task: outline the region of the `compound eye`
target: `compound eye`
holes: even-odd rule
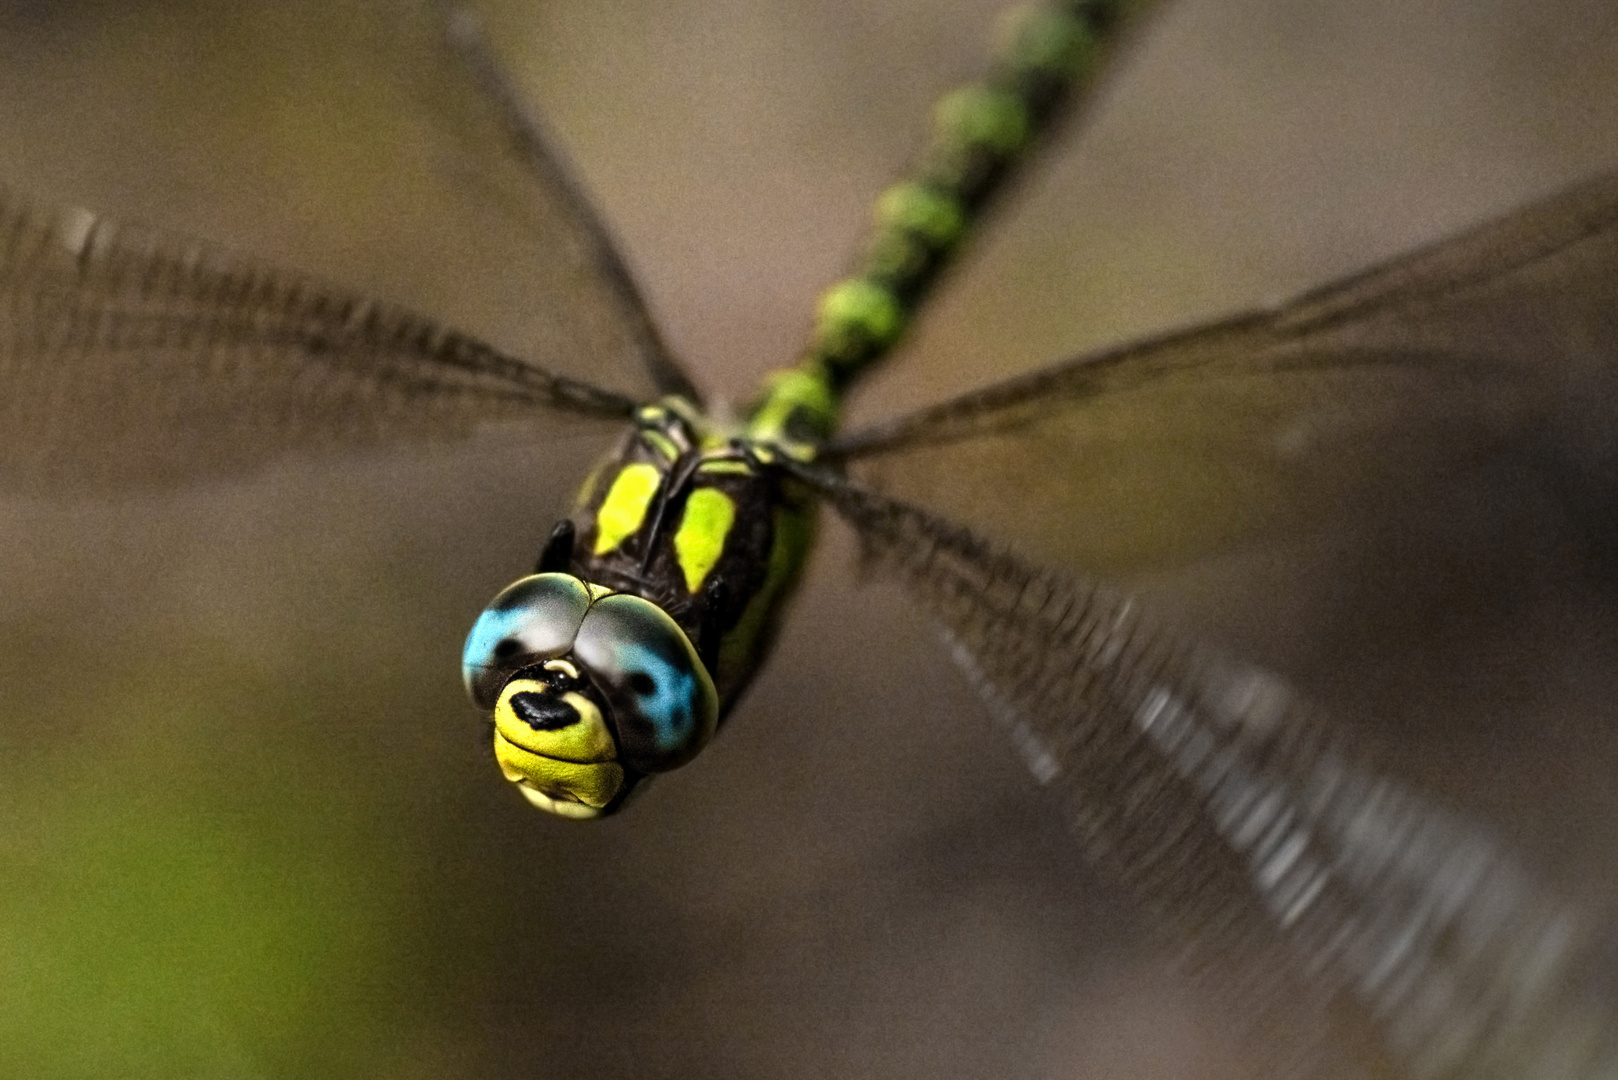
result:
[[[585,616],[572,651],[608,703],[616,731],[620,760],[639,772],[662,772],[685,764],[708,742],[718,723],[718,697],[710,676],[684,632],[664,610],[634,595],[616,594],[597,601]]]
[[[463,679],[473,701],[483,711],[493,711],[507,677],[521,668],[565,654],[572,646],[590,605],[590,593],[584,582],[568,573],[545,573],[522,578],[498,594],[473,625],[463,652]]]

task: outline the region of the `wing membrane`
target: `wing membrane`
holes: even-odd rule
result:
[[[1356,512],[1391,491],[1415,492],[1424,481],[1470,467],[1529,436],[1551,440],[1536,449],[1564,460],[1610,462],[1614,444],[1603,419],[1618,398],[1618,177],[1606,176],[1469,232],[1280,306],[1065,363],[853,435],[837,448],[850,457],[880,459],[883,482],[912,497],[962,508],[966,522],[1046,560],[1114,572],[1184,560],[1266,525],[1285,528]],[[1605,503],[1607,481],[1589,473],[1571,477],[1574,488]]]
[[[94,488],[240,471],[294,450],[463,434],[479,420],[535,415],[547,410],[601,418],[624,418],[634,403],[527,364],[403,309],[370,301],[198,245],[119,227],[80,210],[43,211],[0,191],[0,477],[22,489]]]
[[[105,9],[64,8],[9,26],[0,40],[0,132],[11,151],[1,179],[20,190],[211,242],[421,311],[561,376],[584,379],[625,397],[646,400],[680,379],[603,227],[535,126],[527,123],[474,34],[447,34],[442,5],[423,0],[347,3],[249,1],[225,6],[178,0]]]
[[[992,549],[963,529],[825,474],[803,474],[857,531],[868,556],[938,621],[957,661],[1024,752],[1037,778],[1060,795],[1090,859],[1131,890],[1194,947],[1203,969],[1282,1057],[1286,1075],[1361,1074],[1378,1053],[1349,1060],[1357,1031],[1373,1028],[1408,1075],[1596,1077],[1618,1066],[1609,981],[1613,950],[1584,916],[1543,889],[1478,829],[1430,805],[1357,758],[1338,730],[1274,676],[1238,663],[1154,621],[1123,595],[1037,569]]]
[[[504,72],[473,11],[435,0],[434,7],[444,28],[446,42],[462,61],[467,78],[482,96],[486,122],[470,125],[458,123],[453,127],[466,142],[480,141],[489,147],[483,152],[469,144],[470,156],[495,159],[495,140],[503,134],[505,155],[534,187],[531,197],[523,201],[536,220],[532,226],[537,238],[566,227],[573,235],[571,251],[595,281],[604,301],[614,306],[639,365],[660,394],[681,394],[694,401],[700,400],[694,385],[667,349],[610,234],[563,161],[537,114],[528,107]]]

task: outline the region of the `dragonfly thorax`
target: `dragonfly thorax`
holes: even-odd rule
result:
[[[643,408],[636,425],[593,473],[581,492],[573,521],[558,529],[536,572],[512,584],[492,601],[469,634],[462,664],[473,702],[492,715],[495,753],[503,771],[536,806],[569,817],[594,817],[614,811],[645,776],[683,765],[700,751],[760,665],[773,634],[777,614],[809,544],[810,510],[764,448],[739,435],[714,433],[686,408]]]

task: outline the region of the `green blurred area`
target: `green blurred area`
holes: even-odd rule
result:
[[[550,445],[498,431],[470,445],[350,463],[296,462],[268,476],[93,506],[0,502],[0,1075],[26,1077],[1248,1076],[1226,1003],[1190,993],[1123,901],[1077,865],[1056,817],[900,597],[856,584],[848,541],[831,529],[776,661],[715,747],[620,819],[589,828],[539,818],[499,778],[455,671],[463,634],[487,598],[523,569],[601,440],[587,431]],[[1408,246],[1618,160],[1618,24],[1604,2],[1247,3],[1170,5],[1110,84],[1089,130],[1054,150],[895,365],[855,407],[868,419],[1099,344],[1278,295]],[[976,70],[993,3],[512,3],[487,10],[497,42],[579,161],[681,350],[708,383],[735,395],[797,348],[817,290],[843,269],[872,194],[901,168],[932,97]],[[528,331],[520,235],[463,189],[392,179],[364,108],[346,109],[342,36],[288,28],[324,6],[174,3],[0,6],[0,181],[254,251],[443,315],[516,348]],[[1604,717],[1617,656],[1607,595],[1563,597],[1520,618],[1547,643],[1531,656],[1516,637],[1483,655],[1445,652],[1446,610],[1406,603],[1403,620],[1375,623],[1328,580],[1305,603],[1214,562],[1148,582],[1197,623],[1351,708],[1468,719],[1474,730],[1410,724],[1402,750],[1410,773],[1528,849],[1551,874],[1611,901],[1618,755]],[[1480,669],[1513,669],[1531,688],[1494,701]],[[264,88],[309,77],[332,98],[283,100]],[[189,63],[218,81],[188,85]]]
[[[0,891],[0,923],[6,930],[0,1039],[15,1076],[200,1076],[397,1071],[418,1048],[398,1045],[388,1031],[408,1029],[409,1014],[393,1001],[361,1032],[344,1019],[386,1001],[385,987],[400,974],[398,908],[385,902],[408,888],[408,877],[382,855],[396,842],[372,821],[357,820],[368,793],[349,771],[277,748],[255,755],[254,769],[220,768],[216,715],[206,715],[207,699],[234,700],[261,687],[214,687],[200,700],[175,702],[155,687],[120,693],[126,737],[69,744],[31,761],[5,792],[7,879]]]

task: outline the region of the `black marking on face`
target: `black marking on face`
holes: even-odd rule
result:
[[[556,695],[577,691],[585,691],[589,684],[581,677],[574,676],[567,670],[544,663],[538,663],[522,668],[512,674],[508,681],[525,680],[539,683]]]
[[[511,696],[510,703],[513,714],[535,731],[554,731],[566,728],[580,721],[580,715],[574,706],[556,696],[529,691],[521,691]]]

